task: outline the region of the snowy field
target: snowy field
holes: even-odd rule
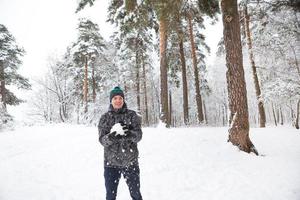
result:
[[[153,128],[145,128],[143,139],[139,144],[140,154],[141,182],[141,189],[144,200],[242,200],[300,200],[300,131],[292,128],[279,128],[251,129],[250,137],[258,150],[263,156],[258,156],[241,152],[227,142],[227,128],[206,128],[179,128],[175,129]],[[88,127],[73,125],[49,125],[20,128],[10,132],[0,133],[0,200],[105,200],[105,193],[103,171],[103,148],[98,142],[97,128],[93,127]],[[121,179],[118,192],[118,200],[130,200],[129,194],[125,181]]]

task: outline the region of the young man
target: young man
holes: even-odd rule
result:
[[[99,138],[100,143],[104,146],[104,173],[106,192],[106,200],[115,200],[117,195],[117,188],[122,174],[128,186],[132,200],[143,200],[140,191],[140,174],[138,160],[139,151],[138,153],[137,143],[142,139],[141,118],[133,111],[128,109],[124,100],[124,94],[120,87],[115,87],[110,93],[110,104],[108,112],[102,115],[98,124]]]

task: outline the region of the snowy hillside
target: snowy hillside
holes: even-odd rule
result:
[[[151,128],[145,128],[143,140],[139,144],[140,153],[141,185],[142,194],[145,200],[198,200],[202,199],[211,200],[300,200],[300,131],[290,128],[279,128],[251,129],[250,137],[262,156],[257,156],[238,151],[235,147],[226,142],[227,138],[226,128],[179,128],[175,129]],[[103,173],[103,150],[98,141],[96,128],[71,125],[53,125],[41,127],[20,128],[11,132],[0,133],[0,200],[94,200],[105,199],[105,193]],[[118,192],[118,200],[126,200],[130,199],[124,179],[121,179]]]

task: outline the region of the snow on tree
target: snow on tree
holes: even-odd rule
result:
[[[79,65],[84,66],[84,71],[83,94],[83,100],[85,105],[84,108],[84,112],[87,112],[88,108],[88,86],[89,82],[88,73],[90,67],[92,70],[92,80],[94,77],[94,70],[96,57],[100,56],[105,46],[103,39],[100,33],[99,34],[99,29],[98,25],[87,19],[81,18],[78,27],[79,32],[77,41],[73,45],[71,50],[71,54],[72,54],[75,62]],[[95,99],[95,93],[94,95],[94,101]],[[92,85],[95,87],[95,84]],[[95,88],[92,89],[95,90]]]
[[[4,25],[0,24],[0,99],[1,109],[3,113],[0,120],[3,125],[8,121],[9,116],[6,110],[6,105],[16,105],[22,102],[22,100],[16,97],[14,93],[9,90],[7,86],[13,85],[20,89],[30,89],[30,85],[28,79],[27,79],[20,75],[17,71],[22,62],[20,58],[24,55],[24,50],[18,46],[15,39],[11,33],[7,29]]]
[[[275,2],[271,3],[262,3],[252,8],[255,12],[253,17],[256,21],[253,28],[253,50],[256,55],[258,55],[258,71],[261,75],[263,95],[264,102],[271,104],[272,110],[274,109],[282,113],[282,108],[284,113],[288,113],[291,109],[291,115],[282,116],[280,120],[282,125],[284,122],[284,118],[290,122],[295,120],[296,116],[292,113],[299,113],[298,106],[298,101],[300,98],[299,90],[300,68],[299,62],[300,48],[300,26],[299,21],[300,13],[292,4],[288,4],[288,1],[282,1],[283,4],[279,4]]]

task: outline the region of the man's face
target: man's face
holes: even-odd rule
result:
[[[118,109],[122,108],[122,107],[124,103],[123,97],[119,95],[117,95],[112,98],[112,102],[111,102],[114,109]]]

